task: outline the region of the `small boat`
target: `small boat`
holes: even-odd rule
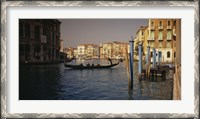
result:
[[[65,64],[65,67],[75,69],[101,69],[110,68],[115,66],[119,64],[119,63],[120,62],[108,65],[93,65],[87,66],[81,65],[77,65]]]

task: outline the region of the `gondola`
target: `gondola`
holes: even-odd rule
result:
[[[101,69],[110,68],[115,66],[119,64],[119,63],[120,62],[108,65],[93,65],[87,66],[81,65],[77,65],[65,64],[65,67],[75,69]]]
[[[65,62],[70,62],[74,59],[66,59]]]

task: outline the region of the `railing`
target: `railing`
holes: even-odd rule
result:
[[[148,38],[148,41],[153,41],[155,39],[153,38]]]
[[[170,40],[172,40],[172,37],[167,37],[168,42]]]
[[[155,30],[155,26],[150,26],[151,31],[152,30]]]
[[[172,29],[172,26],[167,26],[167,29]]]
[[[158,26],[158,29],[163,29],[163,26]]]

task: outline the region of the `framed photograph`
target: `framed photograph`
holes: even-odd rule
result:
[[[1,112],[2,118],[110,118],[118,117],[123,118],[199,118],[199,52],[199,1],[193,1],[189,2],[183,1],[111,1],[62,1],[58,2],[54,1],[2,1],[1,6]]]

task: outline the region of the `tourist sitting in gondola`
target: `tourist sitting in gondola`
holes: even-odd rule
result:
[[[86,66],[89,67],[90,67],[90,64],[88,62]]]
[[[91,64],[91,66],[88,62],[86,66],[85,67],[82,63],[78,65],[74,65],[68,64],[65,63],[65,67],[76,69],[97,69],[110,68],[115,66],[119,64],[119,61],[118,63],[114,63],[110,62],[110,65],[104,65],[96,64],[98,65]]]

